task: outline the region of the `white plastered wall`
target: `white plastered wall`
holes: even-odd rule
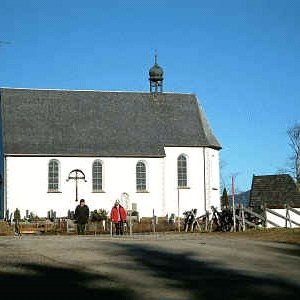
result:
[[[207,148],[191,147],[166,147],[165,170],[165,192],[166,212],[169,214],[174,213],[177,217],[179,208],[179,215],[181,215],[184,211],[196,208],[198,216],[204,214],[206,210],[209,210],[211,205],[218,207],[220,206],[219,183],[219,154],[217,150]],[[187,159],[187,174],[188,188],[177,190],[177,157],[182,154],[186,155]]]
[[[57,157],[6,157],[6,208],[11,212],[18,208],[21,210],[21,215],[24,216],[27,209],[41,217],[47,216],[47,211],[53,209],[59,217],[67,216],[67,210],[74,210],[78,202],[75,202],[75,180],[66,181],[70,172],[74,169],[79,169],[84,172],[87,182],[79,181],[78,186],[78,199],[84,198],[87,204],[91,210],[103,208],[109,211],[117,198],[121,198],[121,193],[128,193],[130,204],[135,203],[141,216],[151,216],[154,208],[156,215],[161,215],[162,211],[163,193],[162,180],[163,172],[163,158],[149,158],[145,159],[133,158],[95,158]],[[60,163],[60,193],[48,193],[48,164],[50,159],[57,159]],[[92,164],[95,159],[100,159],[103,163],[103,193],[92,193]],[[141,160],[146,162],[147,170],[147,183],[148,193],[136,193],[136,163]]]
[[[153,213],[158,216],[163,216],[173,213],[178,214],[178,202],[180,216],[186,210],[197,208],[197,215],[205,214],[205,210],[209,210],[211,205],[219,207],[220,198],[219,191],[219,154],[217,150],[207,148],[187,147],[165,147],[166,157],[162,158],[134,158],[68,157],[18,157],[6,156],[5,161],[5,208],[12,212],[18,207],[24,217],[26,210],[32,212],[40,217],[45,217],[50,209],[54,210],[59,217],[67,216],[68,210],[74,211],[78,202],[75,202],[75,180],[66,181],[70,172],[75,169],[79,169],[84,172],[87,182],[79,181],[78,186],[78,199],[84,198],[91,210],[103,208],[109,212],[116,198],[121,198],[122,193],[127,193],[129,197],[129,209],[132,203],[136,204],[141,217],[146,216],[150,217]],[[60,164],[60,193],[48,193],[48,164],[51,159],[57,159]],[[185,154],[188,159],[188,188],[177,190],[177,159],[180,154]],[[103,164],[103,193],[92,193],[92,165],[95,159],[100,159]],[[146,164],[147,174],[147,193],[136,193],[136,165],[138,161],[142,161]]]

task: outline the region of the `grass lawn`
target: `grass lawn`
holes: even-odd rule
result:
[[[234,238],[234,237],[239,238],[247,238],[257,240],[261,240],[279,242],[292,243],[299,244],[300,246],[300,228],[293,228],[289,229],[283,228],[274,228],[270,229],[256,229],[248,230],[244,232],[217,232],[207,233],[210,234],[216,234]]]

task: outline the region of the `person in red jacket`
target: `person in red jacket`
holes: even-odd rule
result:
[[[119,201],[118,198],[115,202],[114,206],[112,207],[111,214],[111,219],[112,221],[115,225],[116,235],[123,235],[124,233],[124,224],[126,221],[126,212],[123,206],[121,206]]]

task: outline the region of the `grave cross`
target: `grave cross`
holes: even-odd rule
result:
[[[87,182],[87,180],[85,180],[85,175],[82,171],[78,169],[75,169],[73,170],[69,173],[68,178],[66,181],[68,182],[70,180],[75,180],[76,190],[76,197],[75,201],[78,201],[78,181],[80,180],[84,180],[84,182]]]

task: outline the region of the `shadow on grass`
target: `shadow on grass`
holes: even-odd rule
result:
[[[109,277],[96,274],[93,274],[73,269],[48,266],[30,263],[32,264],[19,264],[15,265],[11,264],[10,266],[14,267],[21,268],[20,273],[14,272],[0,273],[0,289],[2,294],[8,295],[14,299],[29,299],[33,300],[38,299],[117,299],[135,299],[132,294],[132,292],[127,289],[116,287],[117,284]],[[100,284],[102,286],[95,286],[96,283]]]
[[[194,299],[208,299],[212,300],[227,299],[262,299],[266,300],[283,299],[297,299],[300,293],[300,286],[286,281],[282,279],[269,278],[256,276],[229,269],[222,268],[214,263],[207,263],[194,259],[187,254],[176,254],[158,250],[140,245],[119,245],[121,249],[120,254],[124,251],[126,255],[130,255],[135,262],[136,266],[141,266],[151,274],[162,279],[167,279],[168,284],[170,289],[177,289],[188,290]]]
[[[277,245],[271,245],[263,247],[266,249],[270,249],[273,253],[276,252],[291,256],[300,257],[300,245],[291,243],[287,243],[285,242],[283,243],[277,243]],[[283,246],[285,247],[279,247],[277,246],[281,244],[285,245]]]

